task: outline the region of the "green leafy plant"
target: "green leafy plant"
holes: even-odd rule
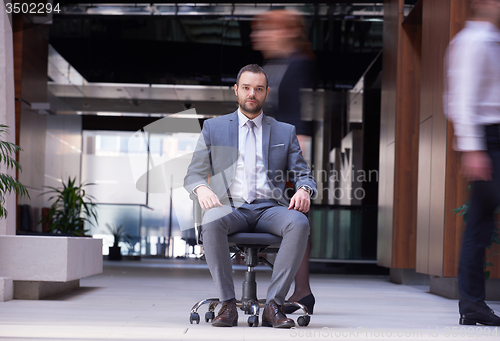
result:
[[[120,242],[122,241],[127,243],[132,237],[128,234],[126,232],[123,226],[121,225],[111,225],[107,223],[106,222],[106,226],[108,230],[114,238],[114,242],[112,246],[117,247]]]
[[[495,265],[490,261],[492,257],[497,255],[500,253],[497,251],[491,251],[493,244],[500,244],[500,230],[497,225],[493,232],[492,242],[490,244],[487,248],[490,252],[486,255],[485,260],[483,264],[485,279],[488,279],[492,273],[486,269]],[[467,201],[461,206],[457,208],[453,209],[453,211],[456,215],[463,216],[464,223],[467,223],[468,212],[470,207],[470,201]],[[496,208],[495,215],[500,214],[500,208]],[[472,185],[469,185],[468,191],[472,190]]]
[[[30,198],[28,191],[17,179],[6,173],[0,173],[0,218],[7,218],[8,213],[5,207],[5,197],[13,191],[22,196],[26,196]],[[23,150],[15,144],[6,141],[0,140],[0,163],[5,165],[7,170],[12,169],[18,170],[19,172],[23,171],[21,165],[12,157],[17,152]],[[8,134],[8,126],[0,124],[0,137]]]
[[[92,224],[91,217],[97,222],[96,204],[92,202],[94,198],[86,193],[84,187],[94,184],[87,183],[83,183],[77,186],[76,183],[76,177],[72,180],[70,176],[67,183],[63,183],[63,188],[59,189],[54,187],[48,187],[50,190],[42,194],[53,194],[49,199],[50,201],[54,200],[48,214],[41,218],[41,222],[45,224],[50,224],[52,232],[81,236],[85,235],[88,230],[84,230],[84,222],[86,221]]]

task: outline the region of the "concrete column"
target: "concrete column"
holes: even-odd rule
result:
[[[13,283],[13,279],[10,277],[0,277],[0,302],[3,302],[8,301],[13,299],[13,294],[14,290]]]
[[[9,126],[10,134],[6,137],[7,141],[15,143],[15,99],[13,49],[13,34],[11,22],[6,12],[5,5],[5,1],[0,1],[0,124],[4,124]],[[8,212],[8,219],[0,219],[0,235],[15,235],[16,231],[16,198],[15,194],[10,194],[5,199],[5,206]],[[5,173],[6,169],[0,164],[0,172]],[[10,170],[9,174],[15,176],[15,171]]]

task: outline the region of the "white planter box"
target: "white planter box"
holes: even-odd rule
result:
[[[83,237],[56,237],[34,236],[0,236],[0,276],[9,277],[16,281],[68,282],[101,273],[103,268],[102,245],[103,240]]]

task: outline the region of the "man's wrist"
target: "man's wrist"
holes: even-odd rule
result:
[[[310,186],[306,185],[303,185],[299,187],[299,189],[303,189],[308,193],[310,198],[311,198],[314,192],[312,188]]]
[[[204,184],[199,184],[201,185],[198,185],[194,188],[192,192],[197,196],[198,196],[197,190],[201,187],[203,186],[209,189],[211,188],[209,186]]]

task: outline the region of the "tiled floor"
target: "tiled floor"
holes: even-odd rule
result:
[[[344,340],[348,339],[393,340],[500,340],[500,328],[471,327],[464,328],[458,325],[457,301],[446,299],[427,293],[424,287],[403,286],[390,283],[387,277],[348,275],[311,274],[311,281],[317,304],[309,326],[290,330],[279,330],[265,327],[251,328],[246,325],[247,316],[240,314],[238,327],[228,328],[215,328],[203,321],[198,325],[189,325],[189,311],[195,302],[203,298],[216,296],[207,267],[202,261],[170,261],[149,260],[138,262],[105,262],[104,273],[81,281],[82,288],[75,293],[39,301],[16,300],[0,303],[0,340],[75,340],[247,340]],[[265,297],[265,292],[270,279],[270,270],[258,267],[258,297]],[[235,281],[237,292],[241,291],[244,267],[237,267],[235,271]],[[499,312],[500,302],[490,302],[490,306]],[[202,318],[206,309],[202,309],[200,314]],[[293,314],[294,319],[300,315]]]

